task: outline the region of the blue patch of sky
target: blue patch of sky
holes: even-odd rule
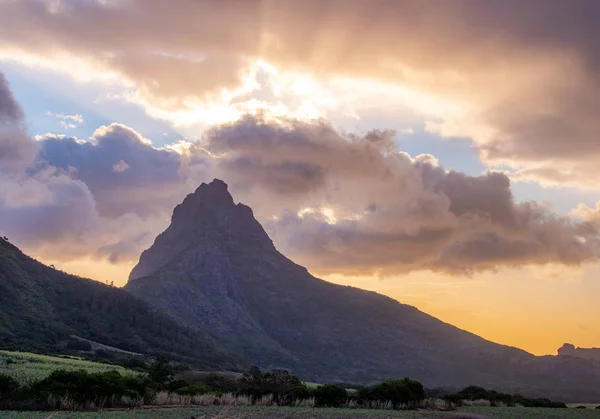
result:
[[[515,198],[519,201],[540,201],[550,203],[555,211],[561,214],[566,214],[580,204],[584,204],[593,208],[600,199],[600,191],[596,190],[586,190],[570,187],[543,187],[539,184],[535,182],[513,182],[511,186]]]
[[[144,110],[139,105],[120,99],[109,99],[106,94],[118,94],[122,92],[122,86],[108,86],[100,82],[82,83],[55,72],[28,68],[17,64],[4,63],[0,69],[6,76],[16,99],[24,109],[28,128],[30,135],[42,135],[48,133],[63,134],[87,140],[98,127],[112,123],[121,123],[134,129],[150,140],[158,147],[182,138],[168,123],[148,117]],[[60,125],[60,119],[55,116],[57,114],[73,115],[80,114],[85,121],[74,128],[65,128]]]
[[[422,130],[416,131],[412,134],[399,134],[396,138],[396,143],[399,150],[407,152],[414,157],[420,154],[430,154],[437,158],[440,164],[447,170],[451,170],[463,172],[472,176],[477,176],[485,172],[486,168],[481,162],[476,152],[468,139],[458,138],[442,138],[438,136]]]

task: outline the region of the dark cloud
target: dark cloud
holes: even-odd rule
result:
[[[5,76],[0,71],[0,173],[20,171],[29,165],[37,152],[37,147],[35,143],[28,138],[24,131],[24,115],[20,105],[16,102]]]
[[[181,158],[178,153],[153,148],[151,144],[132,129],[117,123],[97,129],[89,143],[72,138],[64,138],[49,136],[41,140],[40,160],[60,169],[71,172],[73,178],[83,181],[90,189],[98,204],[98,210],[102,216],[116,217],[131,212],[142,215],[146,215],[164,211],[165,206],[173,206],[184,194],[180,172]]]
[[[8,82],[5,77],[4,74],[0,73],[0,125],[18,124],[22,122],[24,118],[23,112],[19,104],[15,100],[9,86]]]

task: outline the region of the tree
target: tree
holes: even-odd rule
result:
[[[172,364],[168,358],[162,355],[159,355],[151,362],[148,368],[148,376],[152,383],[156,384],[159,389],[165,389],[169,382],[173,380],[176,372],[176,368]]]
[[[4,408],[8,407],[10,403],[18,393],[20,388],[19,384],[16,380],[9,376],[0,373],[0,408]]]
[[[246,372],[240,380],[241,390],[242,393],[250,396],[255,399],[271,393],[277,403],[286,402],[296,399],[298,395],[302,394],[302,382],[297,376],[290,374],[287,370],[277,369],[263,374],[258,367],[254,366]]]
[[[373,386],[358,390],[358,398],[363,401],[370,401],[391,402],[395,408],[404,405],[414,405],[425,399],[425,391],[423,385],[419,382],[405,378],[401,380],[389,380]]]
[[[314,392],[315,400],[315,405],[319,407],[341,407],[347,402],[348,396],[346,389],[338,385],[331,384],[328,384],[317,387]]]

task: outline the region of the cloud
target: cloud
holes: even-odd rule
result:
[[[580,163],[598,175],[594,163],[600,156],[600,130],[596,116],[600,103],[600,28],[596,22],[600,7],[596,0],[504,2],[385,0],[366,2],[360,0],[304,1],[237,1],[181,0],[176,8],[159,0],[60,2],[60,9],[36,0],[0,2],[0,39],[11,40],[0,44],[0,55],[23,61],[50,64],[66,58],[85,63],[86,75],[74,65],[57,67],[80,78],[92,73],[103,78],[113,75],[135,88],[134,99],[157,111],[157,115],[178,110],[189,110],[188,121],[207,102],[244,86],[244,76],[252,62],[261,59],[284,71],[301,71],[323,80],[350,81],[355,87],[366,80],[382,86],[396,86],[406,93],[407,104],[422,113],[430,130],[444,136],[470,136],[484,161],[491,165],[512,165],[517,171],[533,164],[538,168],[535,179],[593,187],[587,176],[577,170]],[[368,88],[360,96],[372,103],[378,95]]]
[[[8,82],[3,74],[0,73],[0,124],[7,125],[18,124],[22,122],[24,118],[24,114],[20,106],[16,101],[10,89]]]
[[[133,260],[139,256],[139,252],[152,241],[153,235],[148,233],[161,228],[168,219],[157,216],[141,216],[129,213],[120,213],[113,217],[105,217],[98,211],[96,198],[85,181],[75,178],[76,168],[66,165],[62,167],[50,164],[42,157],[44,146],[56,142],[70,146],[70,151],[80,147],[85,151],[85,142],[52,135],[35,142],[25,133],[24,113],[14,99],[4,75],[0,74],[0,232],[39,257],[67,261],[83,257],[106,258],[112,261]],[[97,131],[98,140],[110,142],[110,129],[104,127]],[[150,159],[145,164],[156,163]]]
[[[65,129],[73,129],[84,122],[83,116],[79,114],[70,115],[62,113],[53,114],[52,112],[48,111],[45,115],[57,117],[58,121],[58,125]]]
[[[24,116],[20,107],[14,98],[3,74],[0,73],[0,209],[1,230],[11,237],[15,236],[25,243],[46,242],[56,242],[64,238],[85,234],[93,225],[95,213],[95,205],[94,200],[85,183],[73,180],[64,173],[58,171],[53,167],[36,167],[34,160],[39,150],[39,144],[28,137],[25,131]]]
[[[80,180],[86,184],[96,199],[98,210],[101,216],[112,217],[120,216],[128,213],[133,213],[143,216],[164,211],[164,207],[173,205],[186,194],[181,190],[184,186],[180,173],[181,159],[178,153],[164,149],[160,150],[153,148],[150,142],[131,128],[118,124],[99,127],[87,142],[70,137],[63,138],[52,136],[42,137],[39,142],[41,148],[39,159],[63,170],[71,170],[73,178]]]
[[[0,182],[0,230],[40,256],[65,261],[88,257],[119,263],[133,260],[167,224],[172,208],[200,183],[218,177],[228,182],[236,199],[251,205],[279,247],[286,254],[318,273],[367,274],[388,275],[423,270],[462,274],[508,266],[528,266],[534,264],[576,265],[597,260],[600,253],[599,229],[592,209],[580,208],[585,216],[579,220],[558,216],[537,202],[515,202],[507,175],[491,172],[477,177],[447,170],[431,155],[412,156],[396,149],[394,131],[374,130],[362,135],[340,132],[324,121],[303,121],[290,118],[245,117],[240,120],[212,128],[196,143],[181,141],[159,149],[133,129],[118,123],[99,127],[87,142],[73,137],[46,135],[33,142],[22,130],[22,117],[12,117],[7,124],[19,135],[8,137],[18,149],[34,144],[39,152],[35,160],[23,159],[27,170],[7,172]],[[6,115],[18,115],[18,107],[5,84],[0,100]]]
[[[8,83],[4,75],[0,72],[0,174],[13,173],[24,170],[33,160],[37,152],[37,146],[34,142],[30,140],[24,132],[24,115],[20,106],[15,100]]]
[[[446,172],[432,155],[424,155],[414,158],[391,147],[392,133],[382,131],[369,133],[364,136],[343,135],[325,123],[311,123],[289,120],[278,124],[247,118],[211,131],[204,140],[211,152],[220,153],[216,170],[229,182],[236,195],[250,204],[269,230],[279,248],[300,262],[321,273],[373,274],[388,275],[418,270],[430,270],[456,274],[462,274],[508,266],[555,263],[570,265],[596,261],[600,251],[600,232],[588,222],[579,223],[554,214],[547,208],[535,202],[514,202],[508,177],[500,172],[475,177],[452,171]]]
[[[112,167],[112,170],[117,173],[121,173],[129,169],[130,167],[124,160],[120,160],[117,164],[116,162]]]

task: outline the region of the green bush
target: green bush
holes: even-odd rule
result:
[[[151,395],[148,389],[149,382],[144,378],[129,376],[123,376],[116,371],[112,371],[101,373],[89,373],[85,370],[73,371],[57,370],[43,380],[32,385],[29,390],[30,396],[39,400],[45,400],[67,398],[79,406],[86,406],[92,403],[96,405],[112,406],[118,403],[123,396],[148,399]],[[50,408],[60,408],[58,406],[50,406]]]
[[[218,393],[235,393],[240,391],[240,385],[237,380],[231,378],[223,375],[214,373],[211,373],[204,379],[204,383],[214,389]]]
[[[301,385],[297,385],[293,388],[287,393],[287,397],[291,403],[292,402],[298,400],[302,400],[311,398],[312,395],[311,392],[307,386],[303,384],[299,384]]]
[[[251,396],[253,400],[270,394],[278,404],[289,404],[304,395],[310,394],[299,378],[285,370],[278,369],[263,373],[258,367],[254,366],[247,372],[243,376],[239,381],[240,388],[238,392],[245,395]]]
[[[357,394],[359,399],[362,403],[374,401],[385,402],[391,402],[396,410],[401,406],[413,406],[425,399],[425,391],[423,385],[416,381],[405,378],[401,380],[389,380],[373,386],[360,389]]]
[[[452,404],[460,406],[464,400],[487,400],[494,406],[501,402],[509,406],[521,405],[525,407],[563,408],[567,408],[566,403],[553,401],[546,398],[531,399],[518,394],[513,395],[497,392],[493,390],[489,390],[476,386],[469,386],[457,393],[445,395],[444,399]]]
[[[172,364],[170,360],[164,356],[158,356],[149,364],[148,369],[148,376],[151,382],[155,384],[157,388],[161,390],[168,388],[168,384],[172,381],[175,375],[176,371],[176,367]]]
[[[328,384],[319,386],[314,390],[315,404],[318,407],[341,407],[346,404],[348,397],[346,389],[338,385],[332,384]]]
[[[19,393],[20,389],[20,385],[16,380],[9,376],[0,373],[0,408],[4,409],[9,407],[10,403],[14,400]]]

